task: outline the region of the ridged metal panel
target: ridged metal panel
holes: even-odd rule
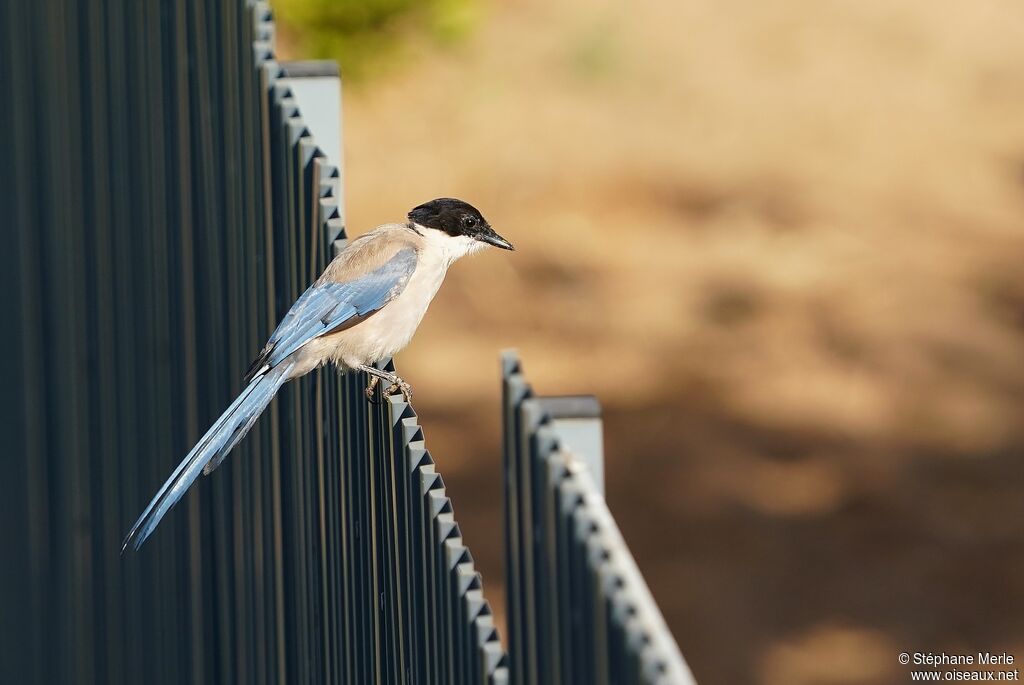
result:
[[[344,242],[339,167],[320,153],[273,56],[273,26],[265,3],[141,2],[46,0],[0,6],[1,72],[6,105],[0,109],[0,186],[9,217],[0,267],[9,330],[4,351],[4,478],[0,482],[5,541],[0,577],[0,683],[506,682],[508,667],[475,571],[411,407],[397,398],[364,398],[365,377],[322,370],[286,387],[226,464],[174,509],[140,553],[119,557],[121,537],[174,466],[241,387],[241,373],[284,312]]]
[[[562,444],[546,407],[554,406],[550,398],[537,398],[523,375],[521,364],[514,352],[503,355],[507,586],[507,607],[512,681],[517,684],[558,683],[689,685],[695,682],[632,557],[587,466]],[[580,410],[592,416],[593,408],[579,401]],[[562,401],[557,404],[565,413],[573,403]]]

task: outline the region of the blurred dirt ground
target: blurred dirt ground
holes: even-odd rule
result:
[[[674,2],[494,1],[469,40],[450,50],[414,45],[405,65],[344,93],[348,222],[355,235],[435,196],[457,196],[476,204],[519,251],[485,254],[455,266],[416,339],[397,364],[416,389],[416,404],[493,604],[503,610],[498,349],[517,346],[540,393],[597,393],[605,407],[609,504],[699,682],[713,684],[897,683],[910,680],[899,651],[1007,651],[1024,660],[1024,241],[1024,6],[1017,2]]]

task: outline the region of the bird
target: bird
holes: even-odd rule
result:
[[[414,207],[407,215],[408,222],[383,224],[352,241],[328,265],[318,279],[295,301],[245,374],[243,390],[179,464],[148,505],[122,542],[122,555],[129,546],[138,551],[163,518],[202,474],[210,475],[251,428],[283,385],[331,362],[343,372],[360,371],[370,374],[366,395],[370,399],[381,380],[388,383],[386,394],[402,393],[408,402],[413,388],[398,375],[375,368],[375,364],[396,354],[409,343],[450,267],[456,260],[491,246],[512,251],[513,245],[497,233],[475,207],[456,198],[439,198]]]

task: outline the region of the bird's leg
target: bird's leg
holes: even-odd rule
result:
[[[371,375],[368,385],[364,391],[365,394],[368,400],[373,401],[375,388],[376,388],[380,381],[379,377],[375,375]]]
[[[359,365],[354,368],[365,372],[371,376],[371,384],[367,389],[367,396],[372,398],[372,391],[376,385],[375,381],[379,382],[378,378],[390,382],[389,386],[385,391],[385,395],[390,395],[400,390],[406,401],[410,401],[412,394],[412,389],[410,385],[396,374],[383,371],[374,367],[365,365]]]

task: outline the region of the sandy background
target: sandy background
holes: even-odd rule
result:
[[[483,4],[474,30],[457,46],[442,49],[413,35],[396,62],[365,82],[346,85],[344,112],[347,208],[352,234],[401,217],[414,205],[439,195],[473,202],[518,249],[514,254],[490,252],[455,266],[412,346],[398,357],[399,370],[416,388],[416,406],[496,611],[503,608],[498,350],[519,348],[528,374],[540,393],[596,393],[606,409],[608,502],[694,672],[701,684],[907,683],[900,651],[1008,651],[1024,661],[1024,6],[1017,2],[616,2],[520,0]],[[300,40],[284,34],[285,56],[306,56]]]

